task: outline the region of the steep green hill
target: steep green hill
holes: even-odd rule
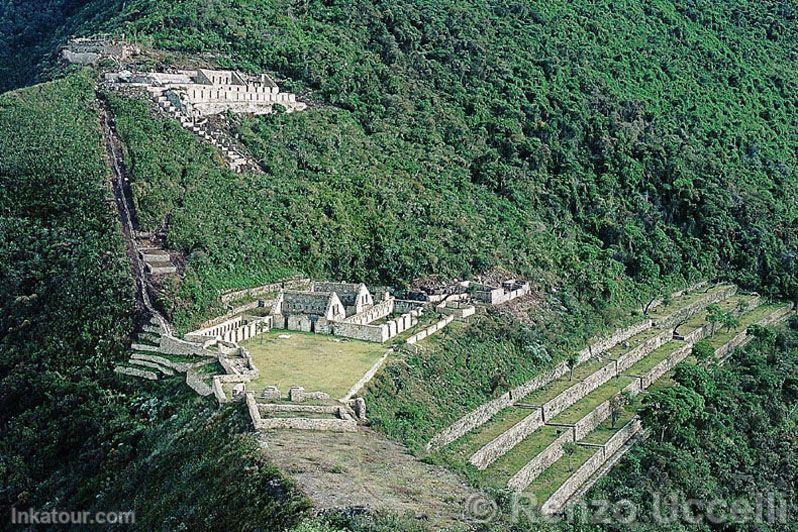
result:
[[[180,208],[188,217],[174,224],[175,245],[197,255],[198,270],[210,262],[215,273],[199,272],[195,284],[212,291],[293,270],[400,283],[430,272],[464,275],[499,264],[531,276],[547,274],[547,283],[568,285],[597,307],[629,303],[629,279],[646,282],[722,274],[744,284],[796,297],[796,111],[794,58],[798,49],[795,8],[780,2],[580,2],[451,2],[446,4],[359,2],[344,4],[249,1],[168,3],[136,0],[105,9],[106,23],[97,22],[98,2],[87,2],[65,20],[122,31],[142,43],[191,54],[214,54],[216,62],[257,71],[267,68],[289,78],[286,87],[306,94],[320,106],[302,115],[264,118],[242,126],[246,140],[268,171],[263,179],[211,179],[209,216],[225,196],[259,200],[256,210],[231,201],[224,226],[201,226],[206,241],[198,241],[200,208],[182,206],[177,190],[146,214],[155,221]],[[250,242],[254,253],[218,257],[210,241]],[[293,202],[310,198],[300,216]]]
[[[8,505],[39,510],[136,511],[136,523],[143,529],[229,527],[234,526],[276,528],[292,525],[307,507],[307,501],[270,465],[263,462],[255,439],[245,434],[248,418],[234,409],[219,410],[212,401],[198,399],[179,378],[159,387],[121,381],[113,372],[113,364],[125,359],[126,338],[133,328],[133,285],[108,181],[92,79],[82,76],[75,76],[0,96],[0,214],[0,427],[0,505],[8,517]]]
[[[313,104],[306,112],[235,120],[235,129],[265,173],[237,175],[223,168],[217,155],[175,124],[153,118],[146,102],[107,93],[123,141],[139,214],[145,229],[168,223],[168,245],[187,257],[184,282],[165,287],[164,305],[181,329],[218,312],[217,292],[296,274],[403,285],[426,274],[466,277],[500,266],[533,280],[543,295],[531,329],[492,315],[480,329],[454,330],[446,347],[430,357],[407,357],[384,375],[374,403],[383,429],[417,447],[435,427],[418,423],[432,412],[448,414],[485,400],[495,376],[523,380],[606,324],[627,320],[642,301],[697,279],[722,277],[765,293],[798,300],[798,71],[798,6],[774,0],[614,1],[386,1],[184,0],[59,0],[43,3],[0,0],[0,92],[62,74],[55,68],[57,47],[71,33],[120,32],[142,45],[172,52],[166,62],[196,61],[276,74],[283,86]],[[247,436],[227,436],[245,428],[231,411],[215,415],[203,404],[175,391],[166,397],[148,388],[121,388],[110,372],[132,328],[131,282],[107,189],[90,73],[72,74],[62,80],[0,97],[0,376],[2,504],[54,501],[83,508],[133,501],[153,527],[162,526],[170,504],[181,511],[172,526],[204,526],[202,511],[225,499],[215,524],[292,525],[306,504],[270,467],[248,470],[256,451]],[[453,386],[437,398],[392,394],[423,379]],[[133,481],[165,472],[175,498],[162,501],[153,484],[141,489]],[[783,409],[795,403],[788,389],[774,408],[762,408],[773,428],[785,426]],[[681,441],[646,447],[624,471],[639,472],[663,448]],[[242,472],[245,486],[229,492],[228,472]],[[239,514],[250,494],[262,497],[252,514]],[[746,425],[725,420],[712,439]],[[765,401],[731,390],[734,401]],[[199,472],[207,480],[200,487],[185,481]],[[761,348],[777,354],[793,347],[771,344]],[[703,469],[718,465],[699,456]],[[729,376],[745,387],[745,375]],[[613,497],[623,490],[604,486]]]

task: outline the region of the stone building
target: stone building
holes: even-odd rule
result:
[[[282,328],[307,332],[315,332],[319,329],[327,328],[330,321],[342,320],[346,318],[345,306],[335,292],[299,291],[284,291],[274,303],[272,314],[275,318],[276,327],[282,324]]]
[[[107,75],[106,79],[109,83],[145,86],[149,89],[158,89],[158,94],[168,97],[179,109],[190,115],[194,113],[203,116],[218,114],[229,111],[235,113],[266,114],[272,112],[275,104],[279,104],[288,112],[305,110],[306,104],[298,102],[294,94],[281,92],[277,84],[267,74],[249,75],[236,71],[204,69],[200,68],[195,70],[177,70],[170,72],[153,72],[141,73],[123,72]]]
[[[397,310],[395,298],[386,290],[381,290],[377,301],[364,283],[313,282],[309,290],[284,290],[275,301],[272,308],[272,315],[275,328],[334,335],[374,342],[384,342],[416,324],[420,309],[406,309],[402,315],[392,316]]]
[[[91,37],[71,38],[61,50],[61,56],[67,63],[89,65],[96,64],[100,59],[109,58],[120,61],[124,61],[141,52],[138,48],[124,41],[124,37],[117,38],[106,35],[96,35]]]

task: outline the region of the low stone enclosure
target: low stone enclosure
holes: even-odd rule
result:
[[[465,463],[490,483],[534,498],[544,513],[557,513],[581,489],[605,473],[629,446],[631,440],[642,428],[634,414],[620,414],[615,400],[624,395],[632,397],[643,392],[691,355],[693,343],[710,336],[719,359],[749,339],[747,329],[751,324],[766,325],[783,319],[792,312],[791,305],[764,304],[758,295],[737,294],[734,285],[720,285],[707,288],[701,287],[679,294],[670,305],[661,305],[644,320],[596,341],[579,353],[580,363],[574,371],[576,378],[572,380],[570,368],[561,364],[471,412],[433,438],[427,446],[429,452],[440,453],[446,460]],[[741,324],[737,330],[720,334],[706,319],[706,308],[713,303],[740,315]],[[554,466],[564,459],[566,443],[577,443],[576,469],[562,477],[564,468]],[[621,417],[621,429],[615,429],[616,414]]]

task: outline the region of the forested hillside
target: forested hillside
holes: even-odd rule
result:
[[[104,27],[127,35],[142,43],[192,54],[210,54],[218,63],[259,71],[266,68],[288,78],[286,86],[321,104],[308,115],[264,118],[247,128],[249,142],[278,186],[298,188],[282,191],[284,205],[310,188],[322,203],[341,207],[309,213],[307,226],[278,218],[287,233],[282,256],[245,260],[253,278],[284,267],[400,283],[426,273],[466,274],[499,264],[525,274],[547,272],[550,284],[567,284],[598,307],[629,301],[627,278],[648,284],[721,273],[749,286],[796,297],[796,103],[796,8],[782,2],[499,2],[406,3],[401,6],[366,1],[344,4],[250,1],[169,3],[139,0],[103,7]],[[216,257],[210,244],[184,240],[177,243],[235,271],[229,278],[200,274],[198,282],[214,290],[247,282],[236,267],[244,259]],[[68,21],[84,21],[88,31],[98,27],[96,1],[70,9]],[[241,241],[250,237],[251,214],[234,207],[232,223],[238,222]],[[221,193],[230,191],[224,181],[211,184]],[[168,202],[150,214],[164,217]],[[25,13],[25,6],[9,4],[13,12]]]
[[[264,170],[240,175],[227,170],[213,151],[172,122],[156,119],[147,102],[104,92],[117,123],[143,229],[168,226],[167,245],[186,259],[182,282],[166,285],[162,304],[180,330],[219,312],[218,291],[249,286],[296,274],[401,286],[431,274],[465,279],[500,266],[534,282],[540,300],[533,329],[492,314],[477,329],[453,330],[446,345],[428,357],[406,357],[385,372],[370,393],[375,426],[417,450],[440,424],[557,361],[605,326],[625,322],[651,298],[702,279],[723,278],[769,295],[798,300],[798,5],[777,0],[452,1],[440,2],[237,0],[59,0],[43,3],[0,0],[0,92],[67,75],[64,79],[0,96],[0,379],[2,504],[42,505],[57,500],[65,506],[96,509],[133,501],[143,528],[209,526],[208,508],[216,508],[213,525],[291,526],[304,514],[308,504],[271,466],[257,462],[257,449],[234,411],[213,409],[175,388],[121,387],[111,373],[133,328],[133,288],[108,189],[91,71],[58,70],[56,50],[70,34],[122,33],[172,66],[183,60],[271,74],[311,106],[306,112],[234,119],[233,128]],[[597,492],[649,504],[644,492],[653,485],[732,498],[747,485],[723,468],[742,470],[766,487],[778,486],[776,450],[794,461],[794,334],[762,339],[741,358],[740,368],[682,374],[678,398],[734,412],[734,416],[673,418],[674,429],[643,445]],[[433,398],[431,382],[451,385]],[[699,450],[706,440],[717,455]],[[157,487],[170,486],[170,499]]]
[[[285,527],[296,521],[308,504],[258,453],[259,448],[252,437],[244,434],[246,419],[234,409],[221,410],[190,392],[179,378],[159,387],[122,383],[113,372],[113,364],[126,357],[127,337],[133,329],[133,284],[108,181],[92,79],[78,76],[0,96],[0,222],[0,381],[0,505],[8,517],[11,503],[18,508],[136,511],[137,524],[143,529],[222,526]],[[203,478],[201,485],[185,479]]]

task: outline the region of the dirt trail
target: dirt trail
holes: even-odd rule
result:
[[[111,184],[124,235],[127,245],[127,253],[130,260],[137,289],[137,301],[145,311],[157,320],[165,333],[171,334],[171,328],[168,322],[152,303],[150,292],[153,288],[150,284],[146,274],[145,266],[140,254],[135,237],[138,231],[138,225],[129,182],[125,176],[125,171],[122,153],[122,145],[114,126],[107,103],[104,99],[99,98],[100,106],[100,117],[109,166],[112,171],[112,179]]]

